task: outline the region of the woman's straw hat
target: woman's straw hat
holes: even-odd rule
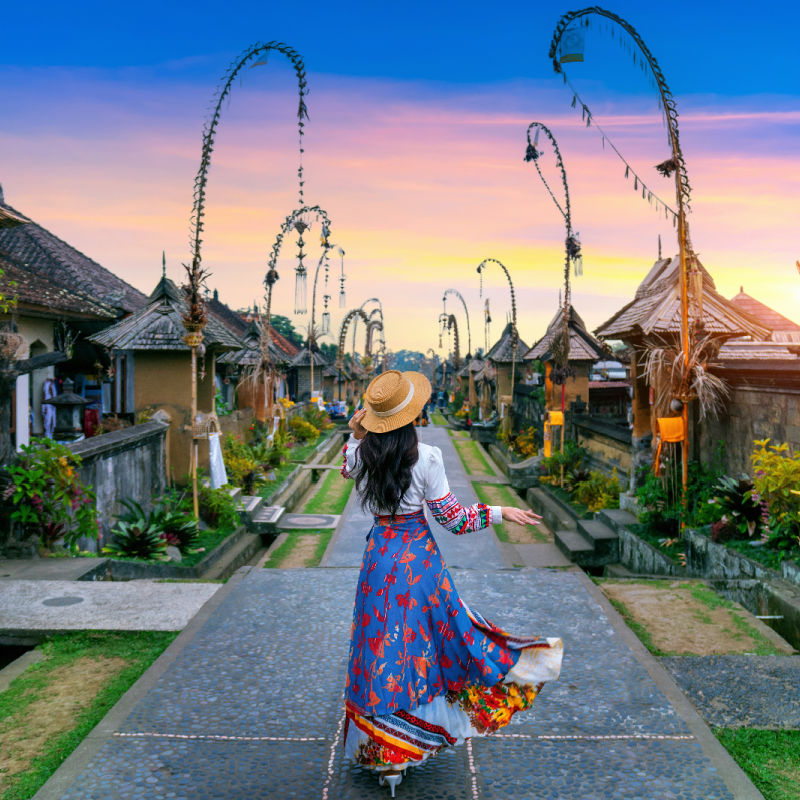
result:
[[[383,373],[374,378],[367,388],[365,396],[366,406],[366,413],[361,420],[362,426],[368,431],[375,433],[384,433],[404,426],[412,422],[418,417],[431,395],[431,384],[427,377],[417,371],[402,372],[391,370]]]

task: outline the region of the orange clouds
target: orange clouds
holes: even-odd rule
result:
[[[553,315],[561,281],[564,225],[531,164],[523,163],[526,124],[537,118],[557,135],[570,180],[574,222],[584,243],[585,275],[574,283],[574,304],[592,328],[627,301],[655,257],[659,233],[666,254],[675,250],[673,229],[623,180],[624,167],[568,107],[569,96],[550,84],[483,87],[479,90],[322,78],[313,82],[305,160],[307,201],[325,206],[333,221],[333,240],[344,247],[349,308],[376,294],[383,298],[389,348],[435,346],[443,289],[458,287],[470,306],[474,344],[484,344],[476,265],[487,256],[506,263],[518,288],[521,336],[531,344]],[[148,293],[160,274],[160,251],[166,248],[170,275],[177,279],[187,254],[192,182],[199,158],[200,112],[207,102],[196,89],[164,84],[144,94],[140,87],[105,87],[96,103],[87,99],[89,87],[80,79],[71,89],[82,98],[78,120],[48,126],[48,107],[59,99],[36,94],[7,133],[0,133],[0,176],[9,202]],[[682,99],[681,137],[694,190],[691,227],[694,244],[722,292],[730,296],[744,283],[746,291],[796,319],[800,287],[793,261],[800,256],[795,229],[800,182],[800,155],[796,143],[800,114],[769,105],[753,108],[694,107]],[[249,78],[224,113],[210,174],[204,259],[214,275],[210,282],[234,308],[261,299],[266,258],[283,218],[298,204],[295,177],[297,158],[292,90],[256,90]],[[668,203],[674,197],[674,186],[651,168],[666,156],[664,132],[658,120],[618,101],[600,121],[631,162]],[[294,243],[284,244],[274,302],[277,312],[292,315]],[[501,271],[484,276],[498,335],[508,306],[507,285]],[[337,326],[338,259],[332,259],[330,292]],[[316,266],[318,232],[311,233],[306,265]],[[548,152],[543,163],[553,187],[561,186]]]

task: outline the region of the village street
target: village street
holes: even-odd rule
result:
[[[372,774],[342,759],[342,689],[354,592],[367,521],[352,497],[320,568],[295,570],[243,568],[215,593],[169,648],[36,795],[39,800],[146,799],[356,798],[389,797]],[[397,791],[400,798],[469,798],[604,798],[759,799],[758,794],[665,672],[628,629],[589,579],[578,569],[508,569],[492,529],[455,538],[437,526],[435,532],[460,593],[469,604],[507,629],[564,638],[565,658],[560,680],[544,689],[531,713],[518,715],[502,733],[442,753],[408,775]],[[442,448],[452,487],[467,502],[470,483],[444,428],[428,428],[421,435]]]

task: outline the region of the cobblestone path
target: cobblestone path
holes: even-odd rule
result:
[[[373,775],[342,759],[342,691],[355,586],[368,521],[352,498],[321,569],[273,570],[243,568],[221,589],[151,669],[37,795],[38,800],[253,800],[257,798],[340,800],[389,797]],[[458,537],[435,530],[459,592],[469,604],[506,629],[564,638],[565,655],[561,679],[545,689],[530,712],[519,714],[502,733],[445,752],[409,773],[398,790],[400,800],[499,800],[543,798],[554,800],[756,800],[760,797],[723,750],[660,665],[642,647],[587,577],[577,571],[506,568],[492,531]],[[471,488],[451,446],[442,445],[452,488],[463,502],[472,502]],[[446,431],[428,427],[424,438],[439,445]]]

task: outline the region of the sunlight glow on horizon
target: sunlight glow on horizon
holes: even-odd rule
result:
[[[467,91],[449,99],[444,89],[428,88],[414,104],[406,88],[374,80],[348,81],[330,95],[314,92],[304,158],[307,203],[325,206],[333,221],[332,240],[346,249],[348,309],[377,294],[383,297],[389,348],[423,350],[438,344],[437,321],[444,288],[458,287],[469,303],[474,344],[483,345],[483,315],[475,267],[485,257],[499,258],[511,270],[518,296],[520,336],[530,345],[539,338],[555,312],[563,266],[563,223],[531,164],[523,163],[526,126],[534,118],[546,123],[558,137],[569,177],[575,224],[584,246],[585,275],[573,281],[573,304],[592,330],[629,300],[655,259],[657,236],[661,233],[665,257],[676,250],[674,228],[625,183],[622,162],[602,147],[596,130],[587,129],[559,92],[549,89],[528,118],[516,111],[520,99],[506,86],[493,87],[491,109],[477,112]],[[7,202],[149,295],[159,277],[161,249],[166,249],[169,277],[182,281],[180,262],[187,260],[191,187],[199,156],[198,113],[188,123],[182,115],[191,98],[180,97],[170,113],[171,86],[155,87],[147,105],[136,106],[136,91],[105,94],[94,105],[86,85],[76,78],[72,90],[81,97],[82,125],[49,128],[41,114],[54,99],[43,96],[16,113],[8,131],[0,131],[0,176]],[[693,189],[691,229],[694,246],[725,297],[744,290],[797,322],[800,296],[796,224],[800,179],[800,151],[796,142],[800,112],[767,108],[706,108],[682,98],[681,134]],[[220,131],[209,180],[208,209],[203,257],[222,300],[237,309],[261,300],[266,259],[282,220],[296,205],[296,136],[292,119],[266,113],[274,106],[287,107],[287,93],[246,89],[236,97]],[[631,113],[622,102],[601,122],[636,168],[668,203],[674,202],[674,185],[651,169],[665,154],[663,129],[656,115]],[[309,320],[293,316],[295,242],[285,242],[281,256],[273,310],[294,320],[298,329]],[[494,337],[500,333],[508,307],[508,288],[500,269],[485,273],[484,286],[491,299]],[[338,331],[338,257],[330,259],[333,324]],[[767,124],[774,144],[765,152],[752,145],[755,129]],[[317,231],[308,236],[306,265],[314,269],[319,255]],[[555,172],[548,167],[548,181],[561,188]]]

